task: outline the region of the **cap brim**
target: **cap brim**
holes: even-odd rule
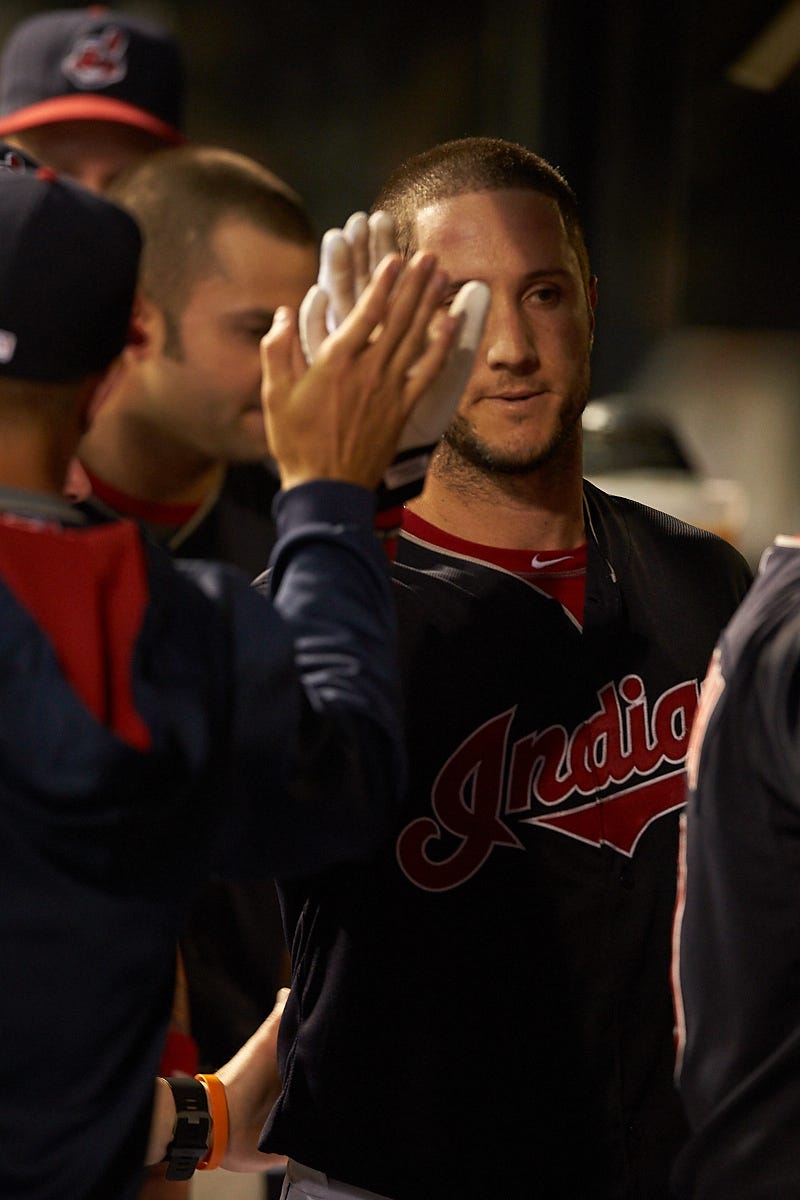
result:
[[[148,132],[166,143],[173,145],[183,144],[187,139],[181,131],[144,110],[116,99],[91,93],[80,93],[51,98],[26,107],[0,118],[0,135],[19,132],[36,127],[74,120],[111,121]]]

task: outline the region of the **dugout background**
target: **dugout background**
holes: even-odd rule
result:
[[[277,171],[303,195],[320,228],[339,223],[355,208],[368,206],[380,181],[398,159],[443,139],[476,133],[513,137],[560,165],[579,195],[601,296],[594,359],[594,395],[623,391],[675,417],[703,469],[740,478],[752,497],[745,548],[753,558],[775,532],[800,530],[800,477],[795,465],[800,444],[800,134],[800,14],[793,37],[783,36],[788,66],[771,90],[756,90],[733,81],[729,71],[777,16],[800,9],[800,0],[486,0],[398,0],[393,6],[364,0],[132,0],[119,6],[171,26],[185,48],[188,73],[188,132],[194,140],[217,142],[253,155]],[[0,0],[0,39],[21,18],[58,4]]]

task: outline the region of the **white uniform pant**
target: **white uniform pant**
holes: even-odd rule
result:
[[[323,1173],[308,1168],[294,1160],[290,1159],[287,1164],[285,1180],[281,1194],[281,1200],[390,1200],[390,1198],[331,1179]]]

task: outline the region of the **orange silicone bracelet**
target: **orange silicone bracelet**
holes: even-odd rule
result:
[[[215,1074],[198,1074],[194,1077],[205,1085],[208,1091],[210,1113],[213,1124],[211,1147],[206,1156],[196,1164],[198,1170],[210,1170],[219,1167],[227,1149],[229,1134],[229,1122],[225,1087]]]

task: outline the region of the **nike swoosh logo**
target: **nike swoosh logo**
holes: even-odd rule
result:
[[[551,566],[561,562],[567,561],[573,556],[569,555],[552,559],[542,560],[539,559],[539,555],[537,553],[531,561],[531,567],[538,569]]]

